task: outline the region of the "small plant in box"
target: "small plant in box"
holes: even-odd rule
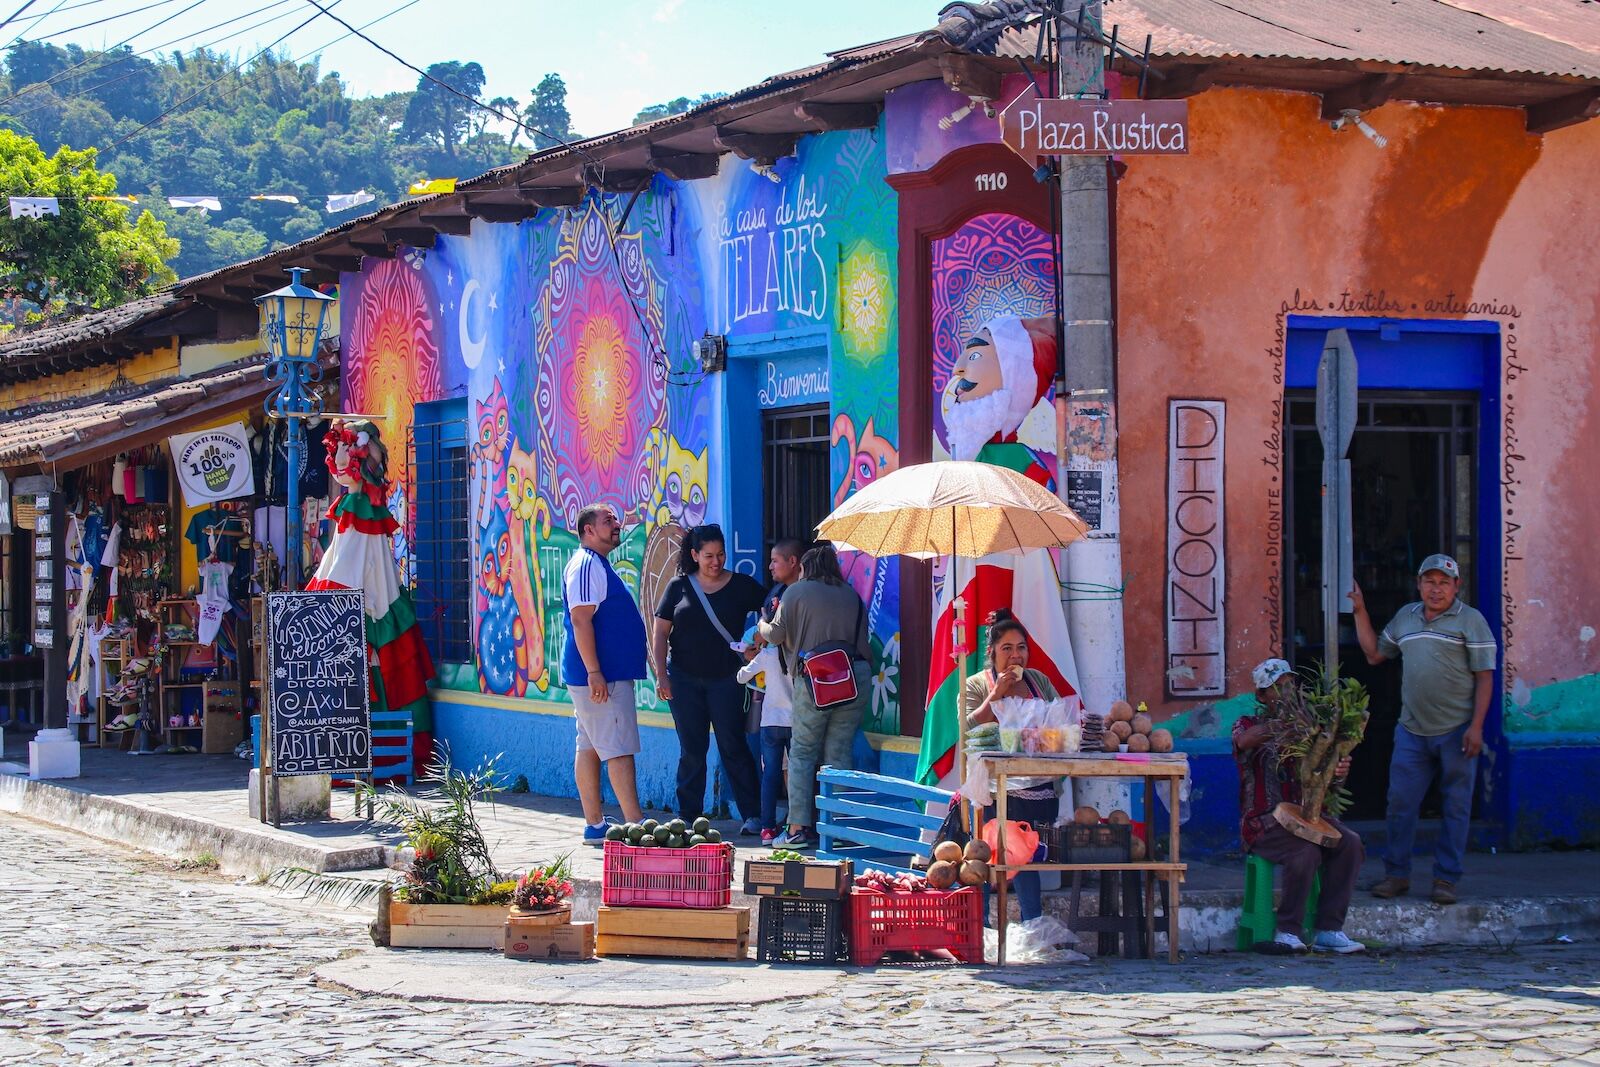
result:
[[[511,900],[513,906],[523,911],[541,911],[554,909],[563,905],[572,894],[570,853],[552,863],[524,874],[516,883]]]
[[[1338,766],[1363,739],[1368,719],[1370,696],[1360,682],[1323,670],[1281,686],[1272,716],[1268,721],[1281,759],[1292,759],[1301,790],[1301,804],[1280,804],[1273,817],[1293,834],[1319,844],[1332,845],[1341,836],[1323,817],[1324,809],[1336,814],[1346,800],[1334,784]]]

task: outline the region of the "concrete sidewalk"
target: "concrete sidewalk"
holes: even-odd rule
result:
[[[392,831],[355,816],[350,792],[335,791],[332,820],[270,826],[258,822],[246,808],[247,762],[226,756],[133,756],[122,752],[85,748],[82,778],[36,782],[16,773],[0,774],[0,809],[175,858],[210,854],[225,872],[259,877],[285,865],[327,872],[378,871],[404,863],[403,843]],[[1586,940],[1600,938],[1600,853],[1469,854],[1459,905],[1441,909],[1421,896],[1382,902],[1361,891],[1355,899],[1346,928],[1356,938],[1407,947],[1432,944],[1497,945],[1547,940],[1563,934]],[[481,811],[485,835],[502,871],[519,872],[567,853],[572,854],[580,918],[598,906],[601,852],[581,844],[582,816],[576,800],[503,793]],[[1232,950],[1242,889],[1243,862],[1191,862],[1182,891],[1184,948],[1196,951]],[[768,853],[750,838],[738,838],[736,822],[719,822],[741,861]],[[1418,856],[1415,869],[1416,893],[1426,893],[1430,859]],[[1066,918],[1067,893],[1046,894],[1047,911]],[[1370,855],[1360,884],[1369,885],[1382,877],[1381,863]],[[26,762],[14,745],[5,758]]]

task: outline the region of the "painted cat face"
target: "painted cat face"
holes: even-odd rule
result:
[[[510,440],[508,403],[497,378],[487,401],[477,404],[478,416],[474,450],[478,456],[498,468],[503,461]]]
[[[506,478],[507,502],[512,514],[522,522],[531,523],[534,519],[539,504],[536,466],[534,457],[531,453],[523,451],[519,443],[513,441],[510,450]]]
[[[478,579],[481,588],[491,599],[506,595],[512,559],[512,543],[504,512],[496,509],[491,511],[489,523],[479,531],[480,543],[480,561]]]
[[[708,477],[707,450],[696,454],[680,445],[674,438],[669,438],[667,444],[667,457],[663,478],[663,498],[670,514],[686,528],[704,523],[707,509]]]

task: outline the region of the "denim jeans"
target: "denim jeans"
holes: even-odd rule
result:
[[[721,679],[707,679],[668,669],[673,698],[669,702],[680,747],[676,789],[679,815],[688,820],[702,813],[705,803],[708,752],[713,728],[724,771],[741,818],[749,819],[759,810],[759,774],[745,737],[745,711],[742,685],[732,676]]]
[[[1387,803],[1387,848],[1384,860],[1388,876],[1409,880],[1415,834],[1421,803],[1436,774],[1440,777],[1442,819],[1433,872],[1434,879],[1454,883],[1462,877],[1464,853],[1467,845],[1477,761],[1462,754],[1462,738],[1469,724],[1465,723],[1445,734],[1421,737],[1402,726],[1396,726]]]
[[[791,747],[792,727],[761,727],[760,733],[762,758],[761,775],[761,823],[764,828],[775,828],[779,826],[777,812],[779,796],[786,793],[786,777],[784,765],[784,755]]]
[[[809,827],[815,826],[816,773],[821,765],[841,769],[853,769],[853,742],[870,696],[867,664],[857,663],[854,670],[857,692],[856,700],[824,709],[816,708],[808,683],[796,678],[792,710],[792,733],[788,778],[789,825]]]

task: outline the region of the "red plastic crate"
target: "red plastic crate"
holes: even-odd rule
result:
[[[850,895],[852,959],[857,966],[875,965],[887,952],[947,950],[963,963],[983,963],[983,900],[980,888],[966,887],[951,891],[922,891],[907,893],[885,893],[870,889],[853,888]]]
[[[731,904],[734,848],[728,843],[703,844],[688,848],[640,847],[608,840],[604,843],[602,877],[602,904],[612,906],[716,909]]]

